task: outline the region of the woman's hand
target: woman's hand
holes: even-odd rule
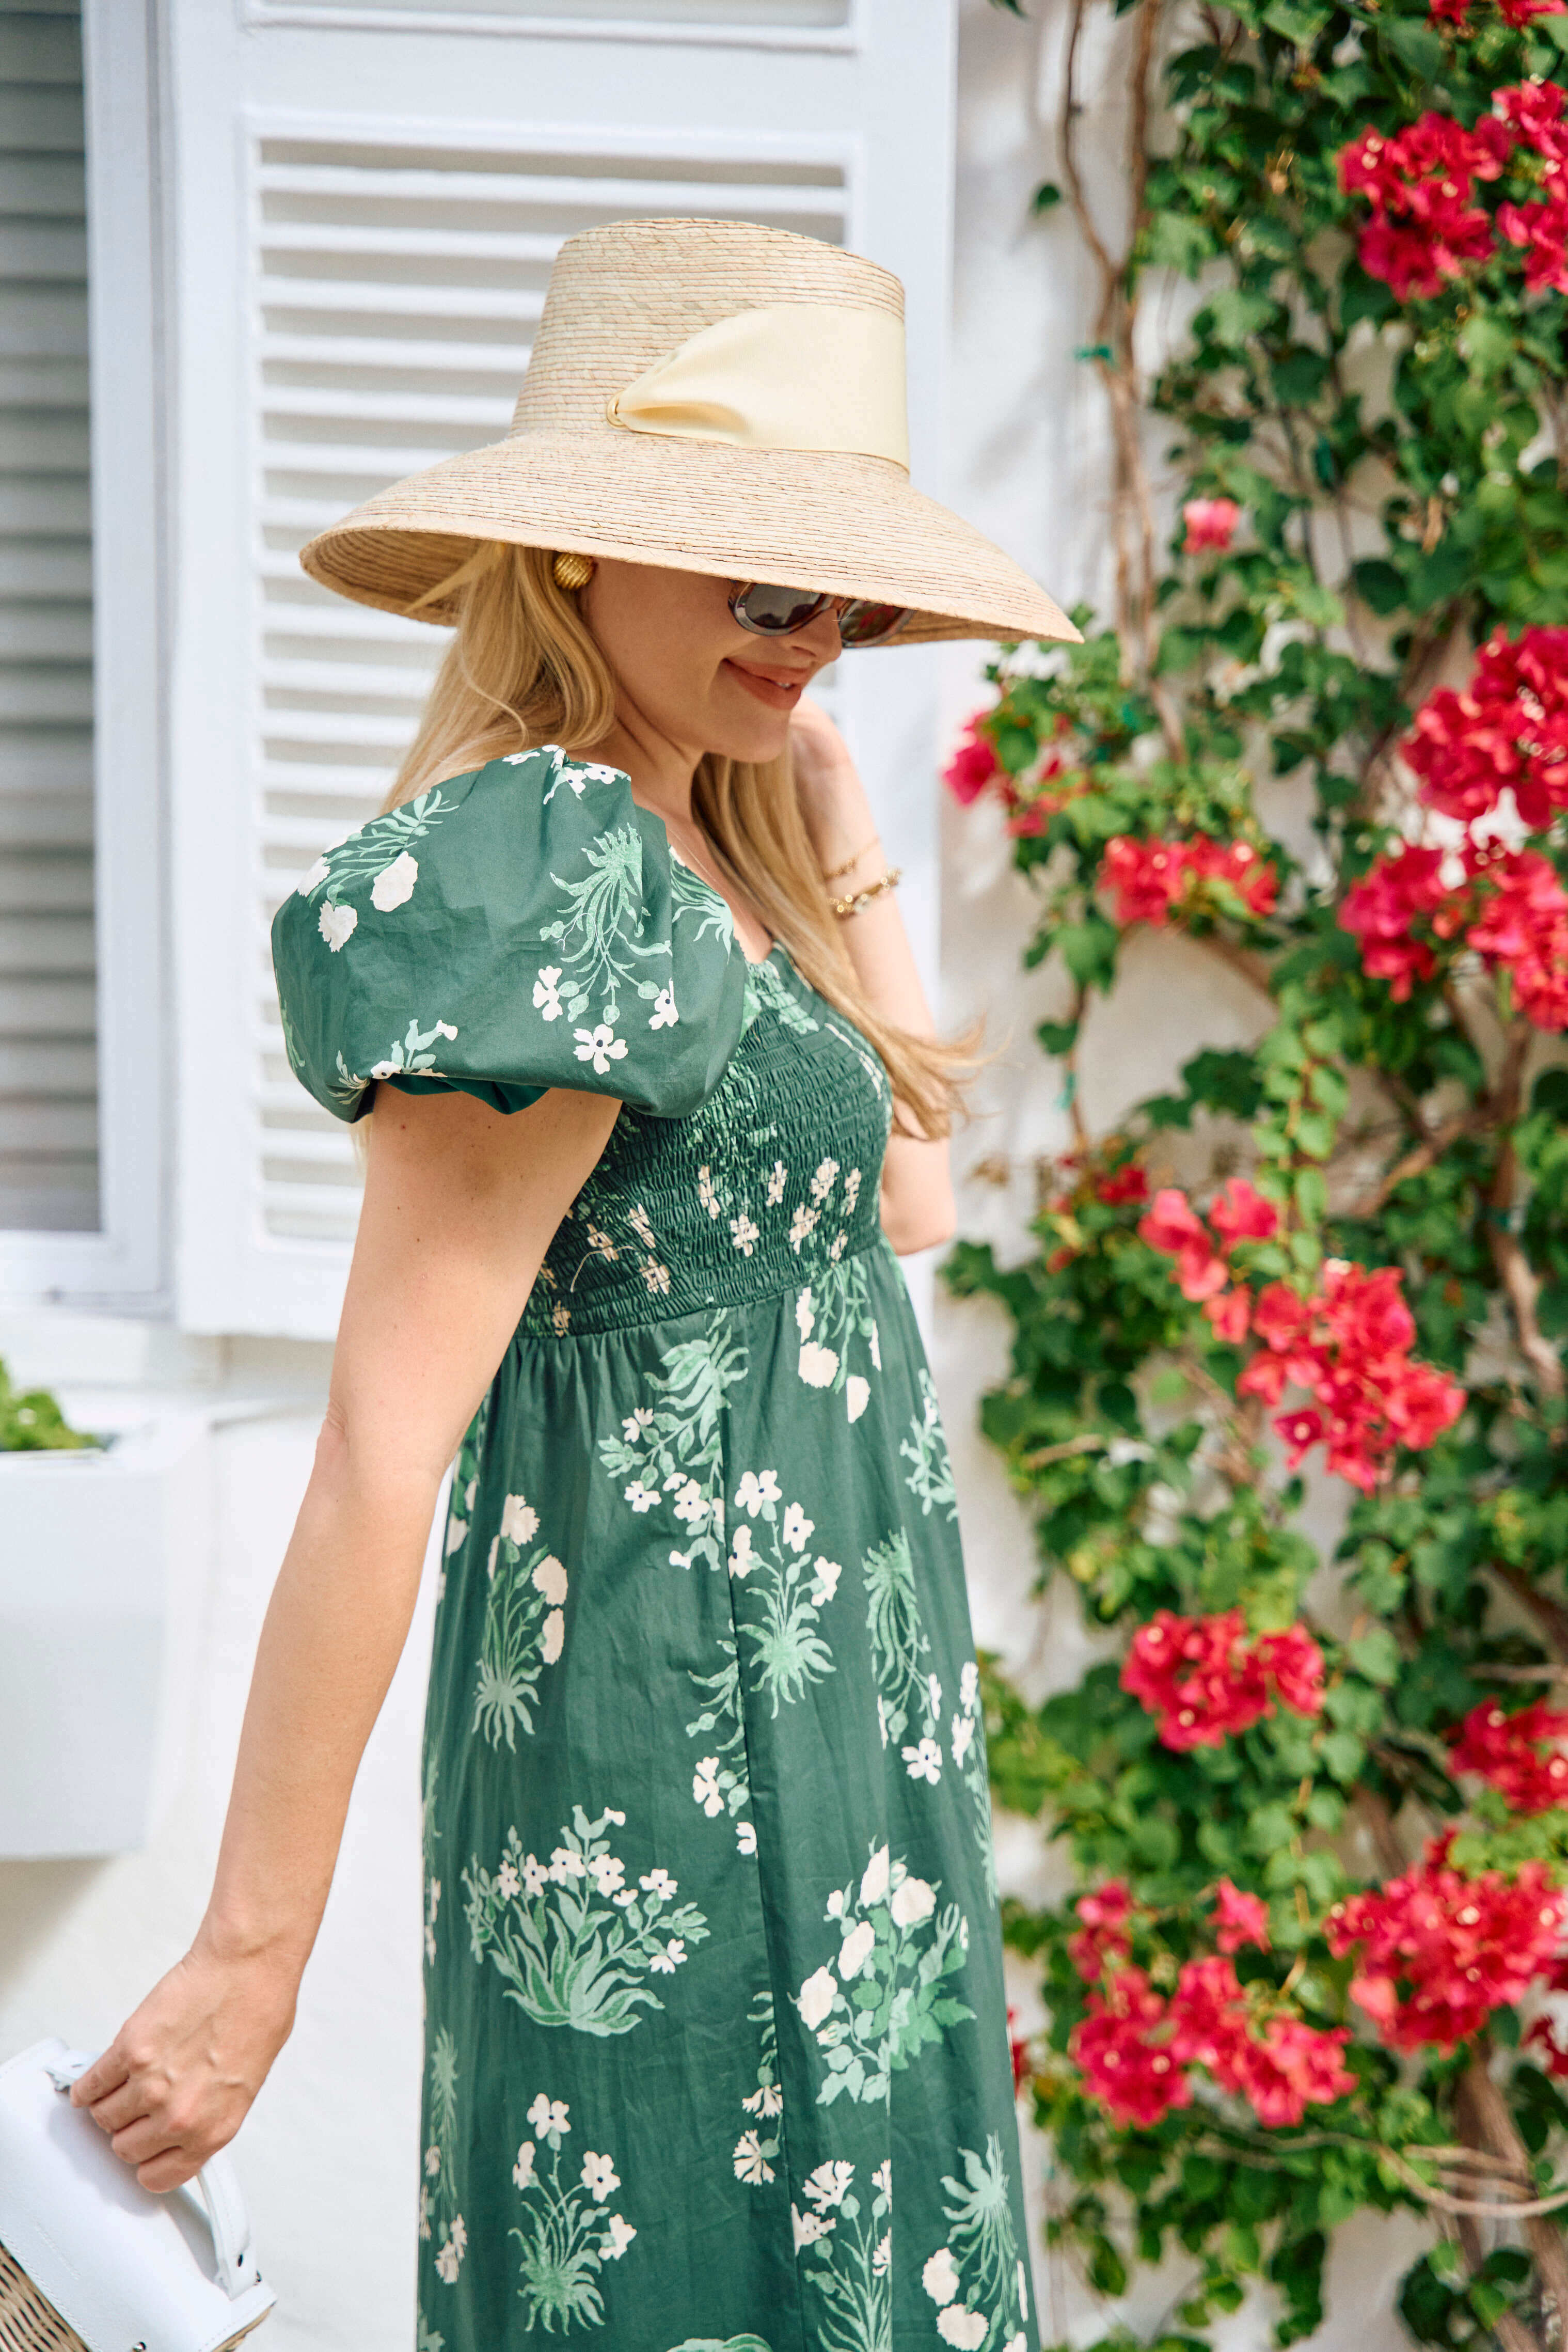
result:
[[[796,793],[811,845],[826,874],[863,849],[876,850],[876,826],[864,788],[844,740],[826,712],[808,698],[802,698],[790,718],[789,746]],[[857,859],[857,870],[862,863],[876,871],[874,858]]]
[[[293,2024],[298,1971],[271,1958],[223,1958],[204,1949],[198,1944],[165,1975],[124,2024],[111,2044],[71,2089],[71,2104],[87,2108],[108,2136],[115,2155],[135,2168],[141,2187],[156,2192],[171,2190],[193,2179],[207,2158],[235,2137]]]

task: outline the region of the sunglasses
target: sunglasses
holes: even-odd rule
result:
[[[763,583],[744,582],[737,584],[727,601],[732,616],[743,629],[764,637],[783,637],[800,631],[825,610],[832,609],[837,618],[841,640],[844,647],[874,646],[891,640],[907,619],[907,608]]]

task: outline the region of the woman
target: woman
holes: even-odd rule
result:
[[[866,797],[841,740],[804,691],[844,645],[937,635],[1072,634],[1052,604],[994,550],[909,488],[904,461],[901,290],[884,271],[811,241],[738,225],[650,221],[588,233],[561,250],[512,436],[390,490],[305,551],[307,568],[349,595],[455,623],[456,637],[385,814],[319,859],[280,910],[274,936],[286,1037],[298,1075],[338,1117],[368,1121],[364,1203],[316,1465],[263,1632],[212,1905],[192,1948],[75,2090],[150,2188],[179,2184],[235,2131],[285,2037],[328,1889],[355,1769],[407,1630],[438,1483],[456,1451],[425,1744],[426,2039],[418,2341],[423,2352],[496,2352],[536,2333],[593,2334],[618,2352],[887,2352],[895,2343],[1033,2352],[977,1680],[936,1401],[894,1257],[951,1231],[946,1136],[954,1062],[935,1040]]]

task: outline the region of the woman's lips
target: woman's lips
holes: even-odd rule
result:
[[[787,681],[782,677],[742,665],[727,657],[722,667],[732,672],[742,687],[768,707],[778,710],[790,710],[797,705],[807,681],[802,673]]]

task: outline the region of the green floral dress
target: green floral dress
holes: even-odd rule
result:
[[[878,1224],[879,1172],[891,1114],[886,1075],[862,1036],[803,982],[782,950],[748,962],[723,899],[680,861],[621,772],[546,749],[496,761],[377,820],[318,860],[277,916],[274,948],[289,1055],[305,1086],[342,1119],[358,1118],[379,1084],[465,1091],[512,1111],[555,1086],[610,1093],[624,1103],[602,1157],[565,1220],[456,1466],[434,1640],[424,1757],[426,2030],[418,2338],[420,2352],[502,2352],[549,2335],[642,2352],[1034,2352],[979,1701],[946,1449],[904,1283]]]

